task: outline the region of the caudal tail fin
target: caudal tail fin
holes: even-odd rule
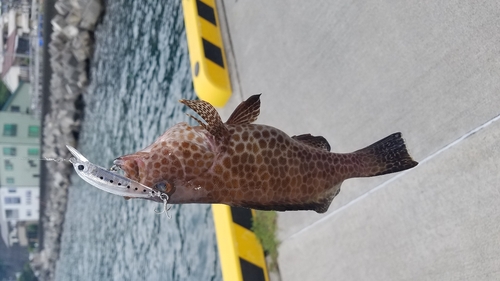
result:
[[[354,152],[359,162],[363,168],[359,170],[359,173],[358,177],[368,177],[387,174],[407,170],[419,164],[412,159],[407,150],[403,139],[401,133],[397,132],[365,148]]]

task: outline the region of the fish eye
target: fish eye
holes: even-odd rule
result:
[[[83,166],[85,165],[81,165],[81,164],[77,166],[78,170],[83,171],[85,167]]]
[[[154,188],[163,192],[165,192],[167,187],[167,183],[165,182],[160,182],[156,184],[155,184]]]

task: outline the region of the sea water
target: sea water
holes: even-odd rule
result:
[[[107,0],[104,16],[97,29],[95,36],[95,51],[90,69],[91,82],[84,99],[86,104],[78,150],[92,162],[101,166],[110,167],[114,158],[144,148],[175,123],[189,120],[184,113],[186,109],[178,100],[195,98],[192,86],[181,1],[166,0]],[[73,174],[70,189],[59,258],[56,268],[56,279],[61,281],[92,280],[222,280],[210,205],[174,205],[169,212],[172,218],[155,214],[154,209],[161,208],[158,203],[137,199],[128,200],[96,189]]]

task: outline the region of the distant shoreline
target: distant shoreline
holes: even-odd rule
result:
[[[41,118],[41,136],[43,136],[45,130],[43,121],[45,116],[50,110],[50,104],[48,98],[50,94],[50,79],[52,76],[52,70],[49,64],[49,59],[48,46],[51,41],[52,26],[50,20],[55,16],[55,7],[54,9],[55,0],[46,0],[44,3],[44,12],[43,35],[44,44],[43,49],[43,57],[42,55],[43,67],[42,95]],[[45,212],[46,188],[47,176],[48,172],[45,161],[41,161],[40,170],[40,203],[39,212],[40,216],[39,221],[39,231],[38,235],[39,245],[39,252],[43,249],[44,238],[42,214]],[[41,151],[41,155],[43,155],[44,139],[40,138]]]
[[[44,26],[43,69],[41,117],[41,156],[56,159],[67,159],[71,156],[65,145],[77,146],[78,138],[84,109],[83,98],[87,88],[89,76],[88,70],[91,57],[93,53],[93,33],[95,26],[103,11],[103,5],[100,0],[89,0],[85,3],[68,0],[46,0],[44,6]],[[67,162],[42,161],[40,168],[41,172],[40,181],[39,249],[31,261],[31,265],[37,277],[41,280],[54,280],[56,263],[59,258],[60,246],[64,220],[67,204],[68,190],[71,183],[70,178],[73,169],[71,164]]]

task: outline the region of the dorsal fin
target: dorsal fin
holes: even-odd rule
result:
[[[310,134],[303,134],[296,136],[292,136],[292,138],[305,144],[310,146],[328,151],[330,151],[331,148],[328,142],[324,137],[320,136],[313,136]]]
[[[179,101],[186,105],[196,112],[207,124],[204,123],[194,116],[187,114],[194,119],[204,128],[218,140],[224,140],[224,141],[229,139],[229,132],[222,121],[219,114],[213,106],[209,103],[205,101],[199,100],[183,100],[185,99]]]
[[[226,123],[234,125],[243,124],[249,124],[257,120],[257,118],[260,112],[260,94],[258,94],[250,97],[246,100],[239,104],[237,108],[236,108],[228,119]]]

